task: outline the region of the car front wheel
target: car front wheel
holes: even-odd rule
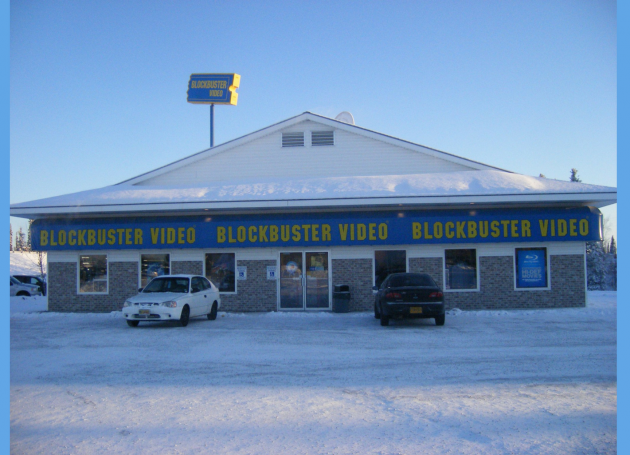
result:
[[[380,321],[380,325],[383,326],[388,326],[389,324],[389,317],[387,317],[383,315],[381,315]]]
[[[128,326],[133,327],[137,327],[139,325],[139,321],[127,320],[126,321],[128,325]]]
[[[375,302],[374,309],[374,315],[375,319],[381,319],[381,315],[378,309],[378,307],[376,303]]]
[[[25,291],[21,291],[17,293],[17,296],[29,296],[31,295],[27,292]]]
[[[217,306],[216,302],[212,304],[211,312],[207,314],[208,321],[209,320],[215,320],[217,316]]]
[[[188,306],[186,304],[182,310],[182,311],[179,322],[182,327],[186,327],[188,325],[190,314],[190,310]]]

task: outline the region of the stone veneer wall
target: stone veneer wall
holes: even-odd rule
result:
[[[180,274],[203,275],[203,262],[199,261],[171,261],[171,269],[170,273],[174,275],[176,274]]]
[[[586,302],[584,255],[556,255],[550,257],[551,290],[514,290],[514,258],[510,256],[479,257],[480,290],[468,292],[445,292],[446,308],[459,308],[463,310],[486,309],[584,307]],[[49,262],[48,267],[48,311],[71,312],[107,312],[121,310],[124,301],[138,292],[138,262],[109,262],[109,293],[102,295],[96,294],[78,295],[77,290],[77,263]],[[241,312],[272,311],[277,310],[277,281],[266,280],[266,266],[277,266],[276,260],[238,260],[237,266],[247,266],[247,280],[237,282],[238,294],[221,294],[222,310]],[[372,311],[374,299],[372,293],[372,259],[332,259],[332,285],[349,284],[351,293],[350,311]],[[443,258],[409,258],[409,272],[427,272],[443,287]],[[171,266],[172,273],[203,274],[203,263],[199,261],[172,261]]]
[[[459,308],[463,310],[480,309],[509,309],[580,307],[584,307],[586,299],[584,259],[584,255],[551,255],[550,260],[551,272],[551,290],[514,290],[514,258],[510,256],[490,257],[479,257],[480,277],[480,292],[445,292],[445,301],[447,308]]]
[[[221,294],[221,311],[247,312],[268,312],[277,310],[277,281],[273,280],[267,280],[266,266],[277,266],[276,260],[237,260],[237,266],[243,266],[247,267],[247,279],[237,281],[237,294]]]
[[[373,279],[373,272],[372,259],[332,259],[332,286],[346,284],[350,286],[351,299],[350,300],[350,311],[369,311],[373,310],[374,304],[374,297],[372,293]]]
[[[58,312],[108,312],[121,310],[124,302],[127,298],[137,294],[138,286],[138,262],[110,262],[108,266],[109,282],[108,294],[78,294],[78,278],[77,263],[59,262],[48,262],[48,310]]]

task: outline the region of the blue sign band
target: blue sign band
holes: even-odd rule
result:
[[[585,207],[572,209],[441,211],[359,212],[196,217],[178,218],[167,217],[145,218],[36,220],[31,226],[33,248],[39,250],[103,250],[128,249],[217,248],[286,247],[309,247],[371,245],[450,244],[517,242],[584,241],[601,240],[601,214],[598,210]]]

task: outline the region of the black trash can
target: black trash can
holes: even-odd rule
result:
[[[333,292],[333,313],[345,313],[349,312],[350,308],[350,302],[351,294],[348,285],[335,285]]]

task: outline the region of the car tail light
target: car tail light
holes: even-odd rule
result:
[[[401,294],[396,292],[390,292],[385,295],[386,300],[387,299],[398,299],[402,298]]]
[[[429,295],[430,298],[441,298],[443,297],[443,293],[441,292],[434,292]]]

